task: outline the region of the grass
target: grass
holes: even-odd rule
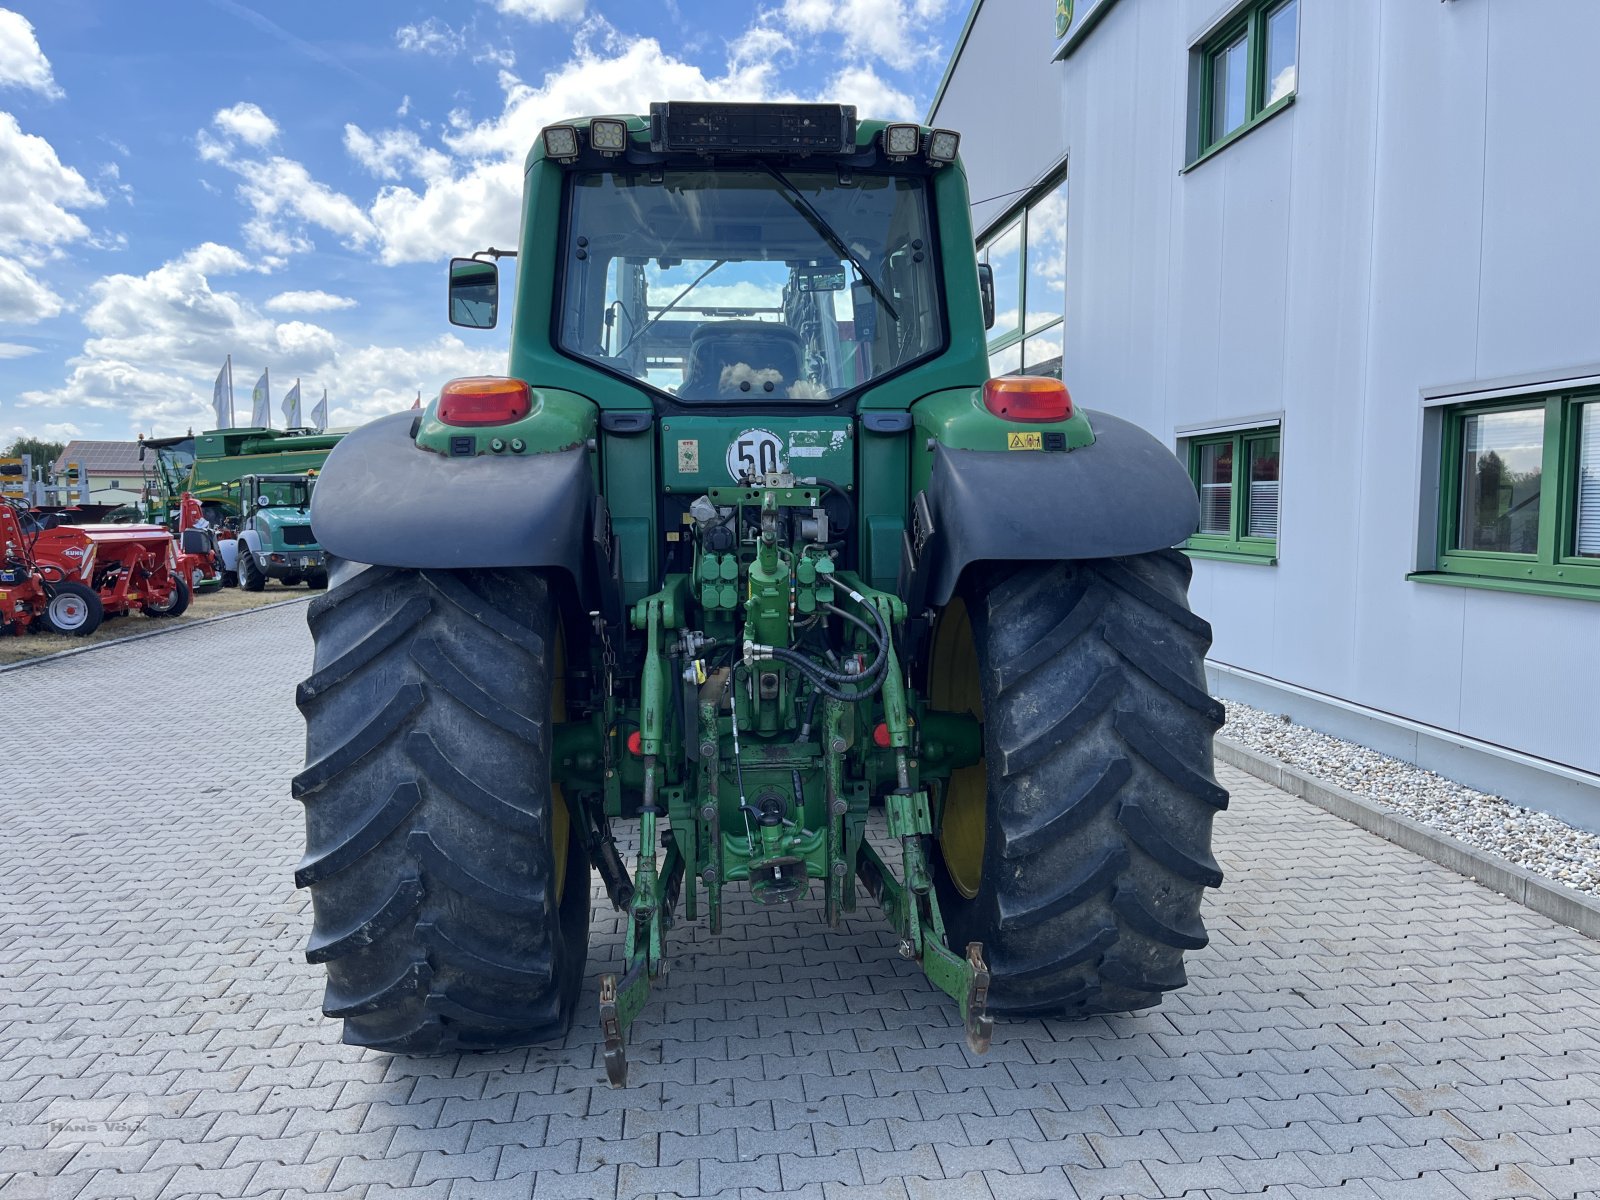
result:
[[[29,632],[19,636],[0,635],[0,665],[6,665],[158,629],[184,625],[222,614],[244,611],[279,601],[319,594],[308,589],[303,583],[289,588],[276,581],[269,581],[262,592],[254,593],[233,587],[197,595],[187,610],[177,618],[149,618],[136,611],[125,617],[105,620],[93,634],[86,636],[70,636],[44,632]],[[34,629],[43,630],[42,623],[35,623]]]

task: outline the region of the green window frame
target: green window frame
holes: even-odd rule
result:
[[[1600,599],[1600,389],[1527,395],[1448,407],[1443,414],[1435,571],[1415,572],[1408,579]],[[1521,447],[1520,461],[1501,458],[1493,437],[1477,434],[1491,420],[1520,414],[1524,440],[1532,429],[1538,431],[1536,479],[1530,447]],[[1466,458],[1482,450],[1482,458],[1469,473]]]
[[[1281,426],[1270,424],[1215,434],[1195,434],[1184,438],[1185,460],[1201,504],[1201,528],[1182,547],[1194,557],[1241,561],[1263,565],[1276,565],[1281,507]]]
[[[977,244],[979,260],[995,268],[997,325],[989,331],[988,348],[991,375],[1024,374],[1061,378],[1064,340],[1067,175],[1058,170],[1032,191],[1019,206],[1001,219]],[[1062,290],[1057,294],[1051,281],[1059,273]],[[1006,263],[1014,240],[1015,267]],[[1016,313],[1015,324],[1004,320],[1011,311]]]
[[[1198,105],[1194,121],[1194,153],[1191,168],[1294,103],[1298,85],[1299,0],[1254,0],[1201,45],[1197,52],[1199,72]],[[1219,112],[1219,99],[1223,108],[1236,107],[1237,119]],[[1242,71],[1236,96],[1228,85]]]

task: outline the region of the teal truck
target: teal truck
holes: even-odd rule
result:
[[[328,971],[323,1006],[352,1044],[415,1053],[521,1045],[562,1036],[578,1006],[589,955],[606,961],[592,1005],[611,1081],[626,1082],[628,1031],[669,962],[682,922],[751,923],[759,906],[798,906],[833,925],[870,905],[899,947],[959,1009],[970,1048],[983,1051],[1003,1018],[1141,1010],[1185,983],[1184,953],[1206,944],[1200,899],[1222,876],[1210,850],[1212,820],[1228,799],[1212,774],[1212,737],[1223,716],[1202,674],[1210,627],[1188,607],[1189,562],[1176,547],[1197,527],[1198,500],[1185,468],[1151,435],[1108,413],[1080,408],[1060,379],[990,376],[984,331],[994,321],[994,283],[977,260],[956,132],[859,118],[847,105],[670,103],[643,114],[573,119],[545,127],[528,156],[506,374],[453,380],[423,409],[382,418],[346,436],[327,457],[311,511],[333,586],[309,606],[315,667],[297,691],[308,738],[294,793],[305,805],[306,851],[297,873],[315,912],[307,954]],[[459,326],[492,328],[503,310],[496,248],[451,263],[448,316]],[[591,943],[591,872],[620,916],[616,937]]]
[[[235,571],[239,587],[249,591],[262,591],[268,579],[277,579],[290,586],[304,582],[314,589],[326,588],[328,581],[327,559],[312,530],[310,509],[316,483],[315,474],[284,474],[244,475],[238,483],[239,523],[237,538],[221,542],[224,572]]]

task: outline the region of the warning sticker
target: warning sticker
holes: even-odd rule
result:
[[[1007,432],[1007,450],[1041,450],[1043,446],[1041,432],[1033,431],[1029,432]]]
[[[677,445],[678,469],[680,473],[691,474],[699,472],[699,444],[698,439],[679,439]]]

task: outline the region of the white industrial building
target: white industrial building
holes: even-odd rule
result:
[[[1003,294],[990,348],[995,371],[1061,371],[1078,403],[1133,419],[1165,440],[1188,462],[1203,500],[1191,601],[1214,624],[1213,689],[1600,829],[1600,119],[1594,84],[1600,5],[1593,0],[1056,0],[978,0],[927,120],[961,132],[979,238]]]

